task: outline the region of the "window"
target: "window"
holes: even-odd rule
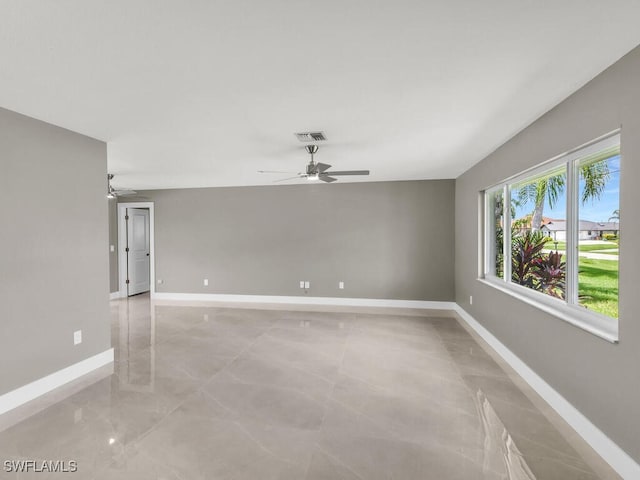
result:
[[[484,279],[493,285],[503,289],[558,316],[610,340],[617,341],[619,239],[620,235],[619,183],[620,161],[620,134],[616,133],[572,152],[561,156],[484,191]]]

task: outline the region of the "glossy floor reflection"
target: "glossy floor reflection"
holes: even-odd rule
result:
[[[333,313],[208,307],[152,306],[146,296],[112,302],[112,335],[116,356],[115,373],[79,391],[0,433],[0,459],[77,460],[79,470],[72,478],[101,479],[367,480],[470,479],[574,479],[619,478],[498,360],[486,352],[455,319],[368,313]],[[2,472],[3,478],[62,478],[66,474],[19,476]]]

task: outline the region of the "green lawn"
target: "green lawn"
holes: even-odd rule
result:
[[[619,245],[615,242],[608,242],[600,244],[583,244],[579,245],[579,251],[584,252],[597,252],[598,250],[617,249]],[[566,242],[557,242],[557,250],[566,250]],[[556,249],[555,242],[551,241],[546,243],[546,248]],[[603,253],[618,254],[613,252],[601,252]]]
[[[579,262],[579,289],[580,304],[592,310],[614,318],[618,318],[618,261],[614,260],[596,260],[580,257]]]

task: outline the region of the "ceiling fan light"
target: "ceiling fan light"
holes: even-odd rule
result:
[[[319,174],[314,174],[316,175],[309,175],[306,177],[308,181],[315,181],[319,180]]]

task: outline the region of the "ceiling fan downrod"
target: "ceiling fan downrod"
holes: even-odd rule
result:
[[[318,150],[318,146],[316,145],[306,145],[305,147],[306,151],[310,154],[311,158],[311,160],[306,170],[307,175],[315,175],[317,174],[316,165],[314,161],[314,155]]]

